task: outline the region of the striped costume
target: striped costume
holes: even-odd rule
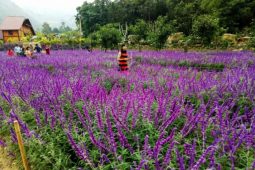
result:
[[[126,50],[121,50],[121,54],[119,59],[118,59],[120,70],[121,71],[127,71],[129,69],[128,64],[128,59],[129,61],[128,55]]]

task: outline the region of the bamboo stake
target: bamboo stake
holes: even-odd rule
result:
[[[14,121],[14,125],[15,131],[17,138],[20,151],[22,159],[23,165],[25,169],[26,170],[30,170],[29,165],[28,167],[28,162],[27,160],[25,151],[22,139],[20,128],[18,121],[16,121],[18,120]]]

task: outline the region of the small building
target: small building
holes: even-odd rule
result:
[[[21,41],[21,38],[26,36],[29,35],[35,35],[35,32],[30,21],[26,18],[21,16],[7,16],[3,21],[0,26],[0,37],[2,32],[2,38],[5,43],[8,42],[17,42]]]

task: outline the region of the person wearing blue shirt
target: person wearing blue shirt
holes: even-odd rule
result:
[[[41,53],[42,49],[42,48],[38,46],[38,45],[37,43],[34,49],[37,53]]]

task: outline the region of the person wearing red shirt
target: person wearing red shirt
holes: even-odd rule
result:
[[[15,56],[14,55],[14,51],[12,49],[8,49],[7,54],[9,57]]]
[[[123,44],[121,47],[121,51],[120,49],[119,54],[117,58],[119,65],[119,71],[128,71],[129,69],[129,63],[128,63],[130,59],[128,56],[127,51],[127,47]]]
[[[50,55],[50,47],[47,45],[46,44],[45,50],[47,55]]]

